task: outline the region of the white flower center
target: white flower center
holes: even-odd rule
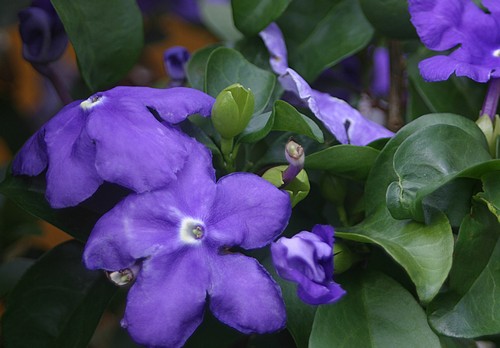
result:
[[[188,244],[196,244],[201,242],[201,240],[204,236],[205,232],[205,228],[203,222],[199,220],[191,218],[184,218],[181,223],[181,226],[179,231],[180,235],[180,239],[184,242]]]
[[[88,110],[94,107],[103,101],[104,97],[99,95],[94,95],[80,103],[80,107],[85,110]]]
[[[494,57],[500,58],[500,48],[495,50],[494,50],[492,54]]]

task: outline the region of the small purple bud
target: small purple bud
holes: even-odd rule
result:
[[[32,6],[19,12],[20,25],[19,27],[20,33],[23,43],[23,57],[37,68],[38,65],[44,65],[59,59],[64,52],[66,48],[68,41],[63,25],[54,9],[48,0],[44,1],[39,0],[32,3]]]
[[[168,49],[164,52],[164,65],[165,69],[171,80],[172,85],[180,86],[184,83],[186,79],[185,66],[190,57],[190,54],[185,47],[179,46],[175,46]]]
[[[283,173],[283,187],[292,182],[302,169],[303,169],[304,165],[305,155],[303,147],[294,141],[295,140],[290,139],[285,147],[285,156],[289,164],[289,165]]]

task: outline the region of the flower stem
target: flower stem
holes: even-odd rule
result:
[[[404,71],[405,69],[405,64],[403,55],[402,44],[398,41],[390,41],[389,44],[390,70],[390,79],[389,102],[387,124],[387,128],[395,132],[399,130],[404,125],[404,121],[402,115],[405,109],[405,97],[406,91]]]
[[[491,120],[494,120],[497,108],[500,95],[500,78],[492,78],[489,83],[487,92],[482,108],[480,116],[487,114]]]
[[[221,137],[221,150],[223,157],[224,161],[224,165],[228,173],[235,172],[234,163],[235,152],[233,147],[234,145],[234,138],[229,139]]]
[[[59,72],[54,68],[52,64],[47,64],[46,69],[46,77],[50,80],[56,91],[61,101],[65,105],[70,103],[74,100],[69,93],[63,81]]]

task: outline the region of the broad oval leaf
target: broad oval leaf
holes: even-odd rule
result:
[[[85,348],[92,336],[102,314],[110,300],[116,291],[116,287],[107,280],[103,272],[86,270],[82,262],[83,245],[75,241],[70,241],[58,246],[46,254],[27,271],[16,286],[8,300],[6,310],[2,320],[2,330],[6,346],[20,348],[49,348],[60,347]]]
[[[362,13],[358,0],[294,0],[288,7],[278,21],[278,23],[284,34],[289,54],[290,66],[302,75],[307,81],[312,81],[326,68],[334,65],[343,59],[363,49],[370,41],[373,35],[373,29]]]
[[[214,44],[216,45],[211,45],[198,50],[191,56],[186,66],[186,73],[188,81],[191,87],[202,91],[204,90],[206,69],[209,56],[217,48],[222,47],[218,44]]]
[[[357,273],[348,277],[337,278],[347,293],[338,303],[320,306],[317,310],[309,343],[309,348],[338,347],[361,347],[365,348],[412,347],[441,348],[439,339],[429,327],[425,313],[409,292],[398,283],[382,273]]]
[[[470,215],[465,218],[460,229],[456,245],[454,263],[450,275],[449,289],[435,298],[428,306],[429,321],[436,331],[447,336],[471,338],[500,333],[500,225],[498,220],[483,204],[477,204]]]
[[[362,180],[366,179],[372,166],[380,152],[373,148],[365,146],[343,145],[336,145],[310,155],[306,156],[305,165],[305,169],[311,169],[324,170],[349,179]]]
[[[287,7],[291,0],[233,0],[231,1],[235,26],[243,33],[249,36],[257,34],[280,16]]]
[[[240,53],[232,49],[222,47],[214,50],[210,55],[208,59],[205,80],[205,92],[215,97],[225,88],[238,82],[246,88],[250,88],[254,95],[255,99],[255,114],[261,113],[269,102],[273,90],[275,86],[276,80],[275,76],[271,72],[261,69],[247,61]]]
[[[279,100],[274,103],[273,109],[274,119],[273,130],[284,131],[289,131],[298,134],[303,134],[321,143],[324,141],[323,133],[316,123],[306,116],[299,113],[293,106],[283,101]]]
[[[135,0],[108,0],[104,1],[96,0],[51,0],[63,24],[76,53],[81,74],[86,84],[93,92],[107,88],[119,81],[133,66],[141,54],[143,43],[143,35],[142,16]],[[112,33],[112,35],[105,35],[105,33]]]

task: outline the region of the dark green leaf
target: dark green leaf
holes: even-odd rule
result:
[[[373,29],[364,16],[357,0],[296,0],[291,3],[278,22],[284,34],[288,49],[290,66],[296,70],[308,81],[312,81],[326,68],[334,65],[343,59],[359,51],[369,43],[373,34]]]
[[[274,121],[274,112],[268,112],[263,114],[258,115],[254,115],[245,129],[238,138],[238,142],[251,143],[257,142],[265,137],[272,129]]]
[[[482,204],[477,204],[470,215],[466,217],[460,229],[455,251],[455,259],[450,275],[449,288],[447,292],[439,295],[430,303],[428,310],[430,323],[439,333],[449,336],[470,338],[500,333],[500,266],[500,225],[497,218]]]
[[[243,33],[250,36],[257,34],[280,16],[289,4],[291,0],[233,0],[231,1],[233,12],[233,16],[236,27]]]
[[[102,90],[118,82],[132,67],[138,59],[142,49],[143,40],[142,16],[135,0],[108,0],[104,2],[99,0],[51,0],[64,25],[66,31],[75,50],[83,79],[92,91]]]
[[[220,47],[219,43],[205,47],[194,52],[186,66],[186,72],[188,81],[191,87],[202,91],[204,90],[205,82],[205,77],[207,65],[208,60],[211,53],[216,49]]]
[[[207,28],[213,32],[217,36],[221,39],[227,41],[234,41],[239,39],[243,36],[235,27],[233,20],[232,8],[229,2],[222,1],[198,0],[199,11],[202,19]]]
[[[268,103],[276,82],[274,74],[259,68],[249,62],[238,52],[229,48],[225,48],[221,47],[216,49],[210,54],[207,65],[205,84],[205,91],[212,96],[215,97],[225,88],[238,82],[246,88],[250,88],[254,95],[255,99],[255,114],[261,113]]]
[[[4,298],[14,287],[21,277],[26,271],[29,267],[33,265],[34,260],[26,258],[16,258],[0,265],[0,298]]]
[[[305,135],[321,143],[324,141],[323,133],[314,121],[298,112],[294,107],[283,101],[279,100],[275,102],[273,107],[274,119],[273,130],[294,132],[293,133]]]
[[[387,192],[387,205],[393,217],[400,219],[411,218],[421,222],[425,221],[426,210],[422,203],[425,197],[452,180],[460,177],[479,178],[484,172],[495,168],[500,169],[500,161],[491,161],[488,149],[484,144],[484,136],[478,138],[470,135],[460,128],[455,126],[442,124],[427,127],[416,132],[401,143],[394,156],[393,164],[397,179],[389,185]],[[470,127],[477,127],[471,122]]]
[[[319,152],[314,153],[306,157],[305,166],[308,169],[324,170],[343,177],[359,180],[365,180],[372,166],[380,152],[370,147],[365,147],[350,145],[335,145]]]
[[[382,273],[360,273],[347,277],[338,278],[347,293],[338,303],[321,306],[317,310],[309,343],[310,348],[325,347],[361,347],[365,348],[410,347],[440,348],[440,343],[438,338],[432,331],[427,322],[425,314],[420,306],[411,295],[398,283]]]
[[[499,178],[500,176],[500,172],[496,171],[493,171],[486,174],[481,178],[483,183],[483,191],[476,196],[480,199],[487,205],[491,213],[495,215],[500,222],[500,182]]]
[[[82,263],[83,245],[75,241],[70,241],[55,248],[46,254],[26,272],[13,291],[9,298],[4,316],[2,321],[4,338],[6,347],[19,348],[46,348],[87,347],[102,314],[116,289],[106,278],[103,272],[86,270]]]

